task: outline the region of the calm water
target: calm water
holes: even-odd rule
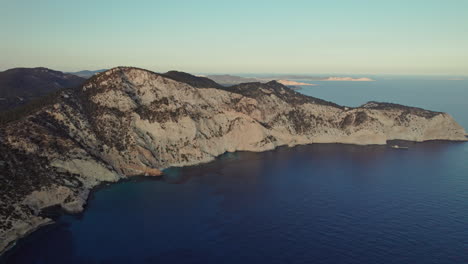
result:
[[[384,146],[358,146],[326,144],[283,148],[263,153],[228,153],[212,163],[180,169],[170,169],[163,180],[134,180],[113,185],[95,192],[84,214],[80,216],[62,216],[57,224],[42,229],[23,241],[2,260],[6,263],[445,263],[468,263],[468,143],[429,142],[411,145],[408,151],[390,149]],[[420,106],[451,113],[463,126],[468,127],[468,81],[379,80],[373,83],[321,83],[321,86],[304,88],[301,92],[344,104],[354,106],[369,100],[389,101]]]

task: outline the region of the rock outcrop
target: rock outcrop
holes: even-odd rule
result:
[[[207,79],[176,72],[160,74],[136,68],[118,67],[96,75],[87,81],[81,88],[63,91],[49,104],[42,107],[32,114],[0,126],[0,182],[2,190],[0,197],[0,251],[5,249],[20,237],[52,220],[40,215],[44,208],[60,205],[67,212],[80,212],[85,204],[90,190],[101,182],[114,182],[133,175],[160,175],[162,169],[172,166],[185,166],[209,161],[226,152],[241,151],[261,151],[270,150],[278,146],[317,143],[386,144],[387,140],[401,139],[415,141],[438,140],[466,140],[464,130],[448,114],[392,104],[371,102],[357,108],[349,108],[298,93],[276,82],[242,84],[230,87],[223,87]]]

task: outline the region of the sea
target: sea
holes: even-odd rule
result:
[[[358,264],[401,263],[468,264],[468,143],[434,141],[422,143],[403,142],[409,150],[393,149],[386,146],[361,146],[337,144],[314,144],[289,148],[283,147],[262,153],[240,152],[224,154],[212,162],[196,166],[168,169],[162,178],[137,178],[101,187],[94,191],[83,214],[57,216],[57,223],[40,229],[18,243],[0,259],[0,263],[70,264],[77,263],[292,263],[354,263]],[[463,127],[468,128],[468,81],[459,79],[416,77],[380,76],[373,82],[345,82],[315,81],[316,86],[303,86],[299,92],[348,106],[357,106],[369,101],[384,101],[420,107],[450,113]]]

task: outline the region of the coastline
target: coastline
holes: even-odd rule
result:
[[[43,227],[52,225],[56,223],[54,220],[47,218],[43,218],[44,220],[45,221],[41,222],[34,226],[28,229],[25,229],[25,232],[18,237],[15,238],[7,242],[7,246],[1,251],[0,252],[0,260],[6,254],[10,251],[13,250],[18,243],[20,241],[27,238],[30,235]]]
[[[111,185],[123,183],[131,181],[144,181],[151,180],[162,181],[165,175],[164,171],[168,169],[189,167],[203,165],[212,162],[228,153],[245,152],[264,152],[273,151],[282,148],[292,148],[300,146],[317,145],[326,145],[328,144],[333,145],[354,146],[358,147],[379,146],[385,148],[394,143],[418,144],[437,143],[451,143],[456,144],[466,142],[468,142],[468,138],[465,140],[448,140],[444,139],[440,140],[434,140],[414,141],[397,139],[387,140],[386,144],[357,144],[338,142],[321,142],[302,144],[289,145],[285,144],[276,146],[270,149],[256,151],[244,150],[239,150],[232,152],[227,151],[211,159],[196,163],[179,166],[170,166],[166,168],[160,168],[162,174],[157,176],[149,175],[142,175],[128,176],[117,181],[113,182],[102,181],[88,190],[88,194],[81,210],[72,212],[66,210],[59,204],[53,205],[42,209],[41,213],[48,210],[52,207],[58,207],[55,212],[59,215],[59,217],[65,214],[80,217],[84,214],[87,207],[86,205],[94,198],[94,194],[98,191],[111,186]],[[0,250],[0,259],[10,251],[14,249],[18,242],[26,238],[43,227],[55,224],[57,219],[46,217],[40,217],[45,220],[27,229],[19,236],[11,239],[7,246]]]

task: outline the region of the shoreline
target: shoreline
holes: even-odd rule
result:
[[[21,243],[21,241],[26,239],[30,237],[30,235],[43,228],[44,227],[53,225],[57,222],[53,220],[48,218],[44,218],[45,221],[31,228],[26,230],[26,232],[19,237],[14,240],[12,240],[0,253],[0,260],[1,262],[1,258],[7,254],[11,251],[16,247],[18,243]]]
[[[59,216],[55,218],[43,217],[45,221],[37,225],[30,229],[27,229],[25,233],[19,237],[11,241],[4,249],[0,251],[0,261],[9,252],[14,249],[17,244],[21,241],[28,238],[33,233],[34,233],[43,227],[56,224],[59,218],[64,215],[70,215],[79,218],[83,216],[87,208],[87,204],[94,198],[96,192],[116,184],[134,181],[146,181],[148,180],[163,181],[165,175],[164,171],[173,168],[184,168],[197,166],[210,163],[229,153],[244,152],[254,152],[258,153],[271,151],[275,151],[281,148],[292,148],[301,146],[324,145],[336,145],[345,146],[366,147],[379,146],[384,149],[389,147],[395,143],[407,143],[415,145],[435,143],[458,144],[468,142],[468,138],[465,140],[436,140],[414,141],[397,139],[387,140],[386,144],[361,144],[341,143],[337,142],[333,143],[320,143],[322,142],[303,144],[298,144],[290,146],[286,145],[275,146],[274,148],[260,151],[242,151],[242,150],[231,152],[225,152],[207,161],[194,164],[189,164],[181,166],[172,166],[165,168],[160,168],[162,174],[157,176],[147,175],[143,175],[129,176],[122,178],[115,182],[101,182],[90,189],[82,210],[75,212],[69,212],[62,208],[61,204],[58,204],[43,208],[38,216],[42,217],[41,214],[48,210],[53,210],[51,211]]]
[[[96,192],[116,184],[119,184],[132,181],[154,180],[161,181],[164,174],[160,174],[162,175],[156,176],[144,175],[132,176],[121,179],[115,182],[101,182],[97,185],[89,189],[89,193],[86,199],[85,205],[83,206],[83,210],[76,212],[70,212],[62,208],[60,204],[49,206],[42,209],[38,216],[43,217],[44,222],[37,225],[29,229],[22,235],[9,243],[4,249],[0,251],[0,264],[3,257],[13,250],[17,244],[26,239],[32,234],[44,227],[55,225],[60,218],[65,215],[73,216],[81,219],[87,208],[87,204],[93,199]],[[40,216],[48,213],[51,213],[57,216],[52,217],[46,216]]]

